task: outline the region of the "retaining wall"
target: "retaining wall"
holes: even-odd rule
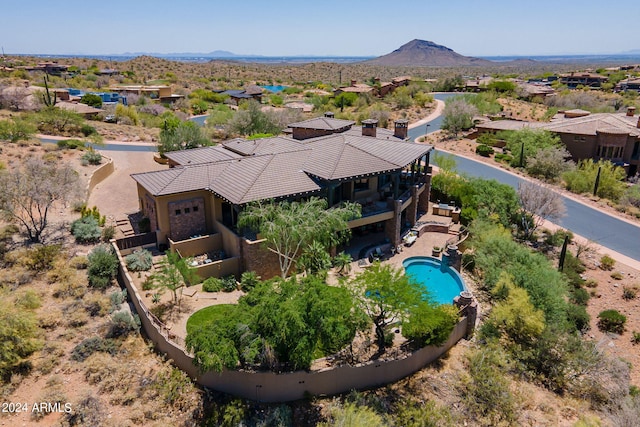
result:
[[[114,172],[114,163],[112,159],[105,156],[101,156],[108,161],[96,169],[91,175],[88,182],[86,190],[86,195],[87,200],[91,192],[95,187],[98,184],[108,177],[112,173]]]
[[[347,392],[353,389],[366,389],[373,388],[396,381],[417,371],[438,358],[465,336],[467,324],[467,318],[460,319],[446,343],[440,347],[428,346],[409,354],[403,354],[397,358],[380,360],[354,365],[346,365],[315,371],[297,371],[288,373],[229,371],[200,373],[193,362],[193,357],[187,353],[184,347],[184,339],[173,334],[152,314],[144,304],[127,269],[123,259],[114,244],[119,260],[119,279],[126,288],[140,318],[141,324],[148,337],[155,345],[158,351],[162,352],[199,384],[219,391],[262,402],[283,402],[301,399],[309,395],[331,395]]]

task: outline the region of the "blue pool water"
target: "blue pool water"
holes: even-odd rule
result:
[[[406,274],[412,278],[417,283],[421,284],[427,291],[433,301],[439,304],[451,304],[456,296],[466,289],[463,281],[459,273],[454,269],[441,263],[439,259],[428,257],[412,257],[406,259],[403,263]]]
[[[283,91],[284,89],[288,87],[289,86],[277,85],[262,85],[264,86],[259,86],[271,92],[276,93]]]

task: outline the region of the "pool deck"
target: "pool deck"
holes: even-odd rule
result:
[[[457,235],[461,227],[461,224],[452,224],[451,218],[442,216],[438,216],[430,214],[425,214],[419,218],[419,222],[438,222],[447,224],[451,224],[450,231],[449,233],[429,232],[424,233],[410,246],[402,246],[402,251],[383,260],[382,264],[390,264],[399,269],[403,269],[403,261],[408,258],[416,256],[432,256],[432,249],[437,246],[444,247],[447,241]],[[352,273],[356,273],[366,268],[358,265],[357,260],[352,263]]]

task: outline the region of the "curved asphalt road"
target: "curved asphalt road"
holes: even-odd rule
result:
[[[640,227],[607,214],[569,198],[561,196],[566,208],[566,215],[556,223],[560,226],[610,249],[636,260],[640,260]],[[497,168],[463,157],[448,153],[455,158],[457,171],[467,175],[496,180],[509,185],[516,189],[523,179]],[[412,140],[424,134],[426,129],[425,124],[409,130],[409,135]],[[442,120],[442,115],[429,123],[429,133],[439,130]],[[443,100],[456,94],[437,94],[434,98]]]

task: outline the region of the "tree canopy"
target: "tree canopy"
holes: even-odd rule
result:
[[[212,141],[204,135],[201,128],[195,123],[191,121],[181,121],[177,123],[165,122],[166,126],[160,133],[160,138],[158,146],[158,150],[161,155],[168,152],[202,147],[212,145]]]
[[[33,242],[40,242],[44,231],[48,225],[49,213],[56,203],[63,204],[80,195],[78,174],[68,165],[47,164],[41,159],[30,158],[24,162],[21,168],[0,173],[0,210],[11,220],[15,220],[25,228],[29,239]]]
[[[284,279],[288,273],[292,264],[314,241],[319,243],[326,249],[346,241],[350,236],[348,221],[361,216],[359,204],[348,203],[343,206],[328,209],[326,200],[313,197],[307,201],[257,202],[249,205],[240,215],[238,221],[238,227],[257,230],[266,241],[267,247],[278,255],[281,274]]]
[[[299,281],[294,278],[283,280],[278,279],[260,283],[245,296],[241,298],[237,306],[226,306],[224,316],[218,316],[217,320],[192,328],[188,333],[186,342],[188,349],[194,353],[196,363],[202,371],[219,370],[225,367],[231,369],[241,366],[258,366],[279,369],[286,367],[293,369],[307,369],[315,358],[338,351],[352,341],[356,331],[365,325],[364,318],[356,308],[350,294],[343,288],[328,286],[317,276],[310,276]]]

